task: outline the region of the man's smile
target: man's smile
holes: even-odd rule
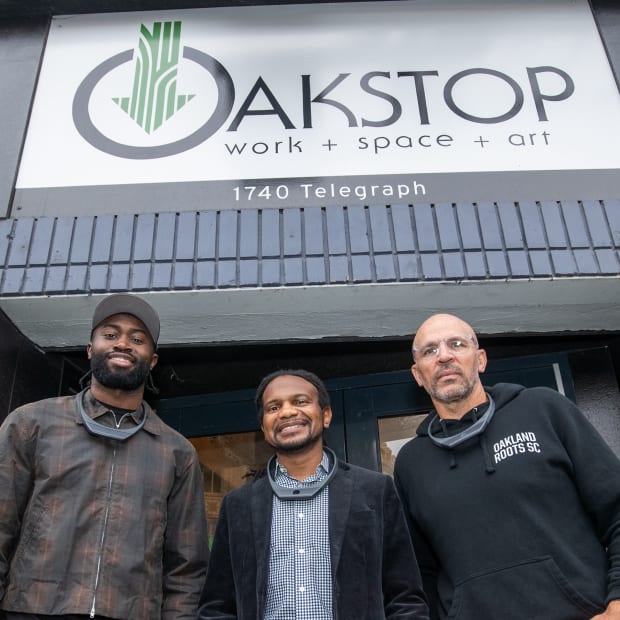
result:
[[[132,355],[116,352],[112,353],[108,354],[107,358],[111,365],[122,367],[129,367],[135,365],[135,360]]]
[[[277,433],[286,435],[288,434],[292,434],[299,430],[308,425],[308,423],[304,421],[299,419],[287,421],[279,424],[276,430]]]

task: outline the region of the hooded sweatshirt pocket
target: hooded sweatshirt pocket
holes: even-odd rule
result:
[[[502,620],[521,620],[526,617],[530,620],[583,620],[603,611],[603,605],[597,605],[582,595],[569,581],[551,557],[546,556],[529,560],[493,571],[472,576],[456,585],[450,610],[447,617],[448,620],[479,620],[483,618],[502,618]]]

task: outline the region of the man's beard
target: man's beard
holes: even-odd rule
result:
[[[132,368],[122,368],[115,369],[110,367],[107,362],[107,353],[93,353],[91,357],[91,370],[93,375],[97,382],[106,387],[112,389],[119,389],[125,391],[133,391],[145,384],[150,368],[150,364],[148,360],[141,361],[136,359]]]
[[[445,404],[449,404],[465,400],[473,391],[474,386],[469,384],[464,384],[459,386],[452,386],[432,389],[430,395],[432,399]]]
[[[473,391],[476,385],[476,377],[465,375],[459,372],[461,379],[460,383],[439,386],[439,381],[435,381],[429,388],[429,394],[432,399],[445,404],[449,404],[465,400]]]

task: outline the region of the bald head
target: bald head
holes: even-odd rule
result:
[[[477,345],[477,339],[473,328],[467,323],[458,317],[454,315],[446,313],[440,313],[431,316],[420,325],[415,335],[413,342],[413,351],[419,350],[423,344],[434,341],[438,341],[445,337],[446,333],[454,333],[473,338],[473,340]]]

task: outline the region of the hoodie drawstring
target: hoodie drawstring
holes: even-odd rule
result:
[[[493,474],[496,470],[492,462],[487,444],[483,433],[478,436],[478,442],[482,452],[485,464],[485,470],[487,474]],[[474,420],[474,424],[478,420],[477,409],[472,410],[472,416]]]
[[[483,454],[485,463],[485,470],[487,474],[491,474],[495,473],[496,469],[492,461],[487,444],[483,435],[479,435],[479,444]]]
[[[492,461],[488,446],[487,446],[484,433],[478,436],[478,443],[482,452],[485,466],[485,471],[488,475],[495,473],[496,469]],[[449,451],[451,456],[449,468],[454,470],[458,465],[456,455],[456,450],[450,447]],[[444,436],[449,436],[446,422],[444,419],[437,417],[439,422]],[[472,413],[474,423],[478,421],[477,410],[473,408]]]
[[[449,450],[451,456],[450,469],[455,469],[457,466],[456,454],[454,448]],[[438,418],[444,435],[448,437],[447,426],[445,420]]]

